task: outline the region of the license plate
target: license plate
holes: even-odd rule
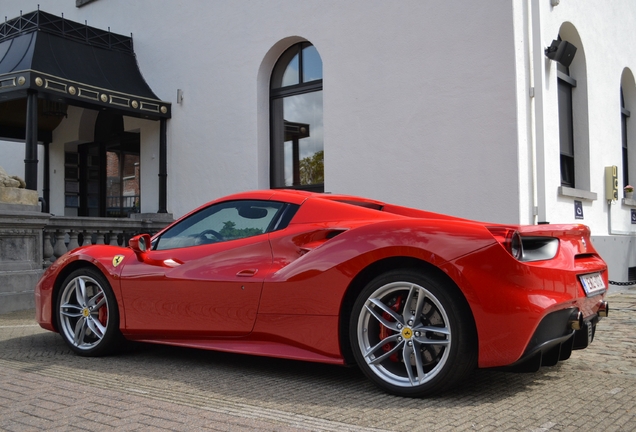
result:
[[[600,273],[591,273],[593,274],[580,275],[579,277],[584,289],[587,296],[590,297],[601,293],[605,291],[606,287]]]

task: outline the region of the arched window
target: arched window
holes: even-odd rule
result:
[[[622,73],[620,86],[621,120],[622,170],[622,177],[623,187],[627,185],[633,185],[636,180],[636,140],[633,139],[636,135],[636,124],[631,118],[631,114],[636,108],[636,81],[632,72],[629,68],[625,68]]]
[[[322,85],[322,60],[315,47],[309,43],[304,42],[292,46],[281,55],[273,70],[270,87],[270,112],[271,134],[270,171],[271,187],[276,188],[284,187],[324,192],[323,102]]]
[[[557,72],[558,81],[558,96],[559,118],[560,146],[560,159],[561,185],[573,188],[575,187],[575,177],[574,172],[575,168],[574,135],[572,101],[572,91],[576,86],[576,80],[570,76],[569,68],[557,63],[558,73]]]
[[[596,196],[593,192],[586,196],[585,192],[591,192],[591,178],[589,134],[588,125],[588,91],[585,48],[575,27],[571,23],[567,22],[561,25],[558,39],[567,42],[577,48],[575,56],[569,60],[557,61],[556,69],[558,93],[558,104],[561,184],[560,195],[579,197],[583,195],[589,200],[595,200]]]
[[[623,187],[629,185],[629,167],[628,158],[627,121],[630,116],[630,111],[626,109],[623,91],[622,86],[620,91],[621,109],[621,121],[622,143],[622,152],[623,174]]]

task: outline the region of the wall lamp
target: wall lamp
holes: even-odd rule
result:
[[[553,40],[550,46],[544,50],[546,57],[559,63],[566,67],[569,67],[576,53],[577,49],[574,45],[566,41],[560,40]]]

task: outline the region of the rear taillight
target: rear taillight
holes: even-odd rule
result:
[[[521,236],[518,231],[515,230],[507,239],[507,247],[514,258],[518,260],[522,260],[523,256],[523,246]]]
[[[520,233],[517,230],[504,227],[487,227],[495,239],[516,259],[522,261],[524,253],[522,241]]]

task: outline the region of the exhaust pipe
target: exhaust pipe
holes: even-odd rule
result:
[[[582,312],[580,311],[576,311],[571,314],[571,315],[568,321],[568,327],[573,330],[578,330],[582,329],[584,325],[584,321]]]
[[[607,317],[609,312],[609,305],[607,301],[601,301],[599,304],[599,309],[598,307],[597,315],[600,317]]]

